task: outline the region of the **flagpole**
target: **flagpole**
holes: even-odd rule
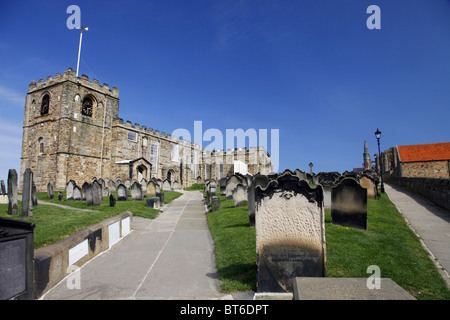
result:
[[[76,75],[78,78],[79,66],[80,56],[81,50],[82,38],[83,30],[84,30],[88,31],[88,27],[81,27],[80,37],[79,44],[78,57],[77,64]]]

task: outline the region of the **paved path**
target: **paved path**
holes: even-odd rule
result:
[[[449,275],[450,271],[450,212],[442,208],[437,206],[420,196],[405,191],[395,186],[385,184],[385,190],[390,199],[405,218],[415,233],[421,238],[422,242],[435,259],[435,263],[444,268],[441,272],[450,289],[450,279]]]
[[[218,279],[213,248],[213,241],[206,220],[205,209],[202,199],[202,193],[197,191],[185,191],[183,196],[173,201],[165,207],[159,217],[153,220],[133,216],[133,231],[109,250],[93,259],[80,268],[80,274],[81,282],[80,289],[67,289],[67,279],[62,281],[45,295],[43,299],[208,299],[219,299],[227,296],[219,292],[220,283]]]

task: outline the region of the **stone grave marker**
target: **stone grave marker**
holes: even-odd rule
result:
[[[110,207],[115,207],[116,205],[116,200],[113,194],[111,193],[109,196],[109,201]]]
[[[97,206],[101,205],[103,197],[102,196],[102,188],[99,182],[95,180],[88,186],[86,196],[86,204],[89,205]]]
[[[220,198],[216,196],[213,196],[211,199],[211,212],[214,212],[219,210],[221,205],[220,200]]]
[[[85,201],[86,201],[87,190],[90,184],[88,182],[84,182],[81,188],[82,200]]]
[[[18,199],[17,192],[18,186],[17,184],[18,180],[17,173],[15,169],[10,169],[9,168],[7,184],[8,182],[8,214],[11,215],[19,215]]]
[[[116,183],[114,181],[110,180],[108,182],[108,187],[109,191],[116,191]]]
[[[180,186],[178,182],[179,181],[175,181],[173,184],[173,189],[175,190],[179,190],[180,188]]]
[[[82,195],[81,188],[79,186],[75,186],[73,189],[73,200],[80,201],[82,200]]]
[[[136,181],[131,185],[131,196],[132,200],[143,200],[143,196],[141,184]]]
[[[156,193],[156,185],[154,181],[149,181],[147,185],[147,194],[150,195],[155,195]]]
[[[73,189],[76,185],[76,182],[74,180],[70,180],[66,185],[66,200],[68,201],[73,200]]]
[[[158,197],[152,197],[154,198],[150,198],[146,199],[146,207],[154,208],[155,209],[159,209],[160,207],[160,198]]]
[[[60,191],[59,190],[58,196],[58,200],[61,201],[63,200],[63,193]]]
[[[227,179],[226,188],[226,198],[227,200],[231,200],[233,197],[233,191],[236,187],[241,181],[236,175],[232,175]]]
[[[128,190],[131,186],[131,178],[130,180],[129,178],[125,180],[124,183],[124,184]]]
[[[368,175],[363,173],[360,177],[359,180],[360,186],[367,189],[367,198],[374,199],[378,198],[377,197],[377,191],[375,181],[372,177]]]
[[[248,203],[247,187],[242,184],[238,184],[234,189],[232,194],[235,207],[239,207],[247,205]]]
[[[171,185],[169,180],[167,179],[166,178],[163,182],[162,187],[163,191],[172,191]]]
[[[1,180],[1,188],[0,186],[1,191],[0,194],[5,195],[3,194],[7,194],[6,188],[4,180]]]
[[[120,183],[121,184],[117,185],[117,191],[118,201],[126,201],[128,197],[127,190],[126,186],[124,184]]]
[[[37,190],[35,185],[33,181],[32,190],[31,197],[32,201],[32,205],[35,206],[39,205],[38,204],[37,194]]]
[[[140,183],[142,191],[143,198],[144,197],[146,197],[148,188],[147,190],[148,183],[146,179],[144,178],[143,178]]]
[[[0,300],[34,300],[34,268],[33,264],[34,250],[34,232],[35,224],[29,222],[13,219],[0,217],[0,296]]]
[[[367,229],[367,190],[359,185],[357,181],[352,178],[346,178],[341,180],[339,184],[332,188],[331,197],[331,216],[333,224],[358,228],[363,229]]]
[[[265,189],[258,185],[255,189],[255,198],[256,206],[255,219],[257,262],[258,269],[257,282],[258,292],[293,292],[293,281],[295,277],[326,277],[326,251],[323,200],[323,193],[321,185],[311,188],[307,182],[292,174],[282,174],[276,180],[270,181]]]
[[[222,196],[226,196],[226,186],[227,178],[223,178],[219,180],[220,195]]]
[[[51,182],[50,181],[47,185],[47,198],[49,199],[53,199],[54,197],[54,191],[53,186]]]
[[[32,192],[33,182],[33,173],[31,169],[28,167],[25,171],[23,178],[22,204],[22,215],[20,215],[24,218],[32,218],[33,216]]]
[[[256,174],[253,178],[251,182],[247,191],[248,193],[248,200],[249,218],[249,222],[250,226],[254,226],[255,224],[255,188],[256,186],[260,186],[261,188],[265,188],[268,184],[270,180],[269,180],[268,176],[260,174]]]
[[[160,199],[160,205],[163,206],[164,204],[164,193],[156,193],[156,197],[159,197]]]

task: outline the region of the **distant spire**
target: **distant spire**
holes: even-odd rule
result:
[[[371,164],[370,155],[368,151],[368,146],[366,140],[364,143],[364,151],[363,155],[364,163],[364,168],[366,169],[370,169]]]

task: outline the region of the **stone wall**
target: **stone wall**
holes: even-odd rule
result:
[[[440,161],[433,161],[415,162],[401,163],[402,177],[421,177],[428,178],[449,179],[450,175],[449,168],[450,162],[446,160]]]
[[[450,211],[450,179],[419,178],[409,178],[391,177],[385,180],[387,182],[402,188],[407,191],[415,193],[420,195],[438,205]]]

